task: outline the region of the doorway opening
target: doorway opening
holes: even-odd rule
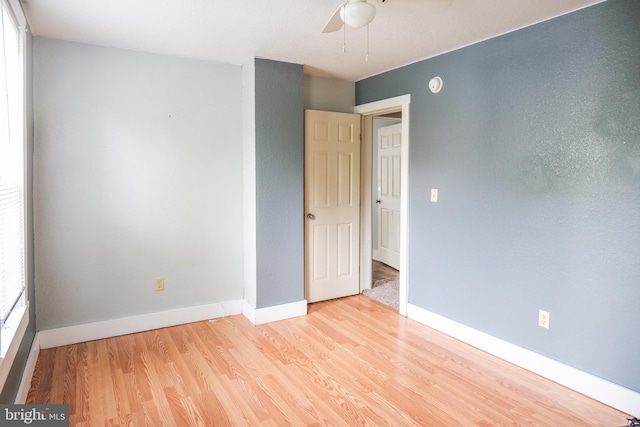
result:
[[[398,259],[396,264],[398,272],[398,310],[401,315],[406,316],[408,299],[407,278],[408,204],[408,160],[409,138],[409,114],[410,94],[362,105],[354,107],[354,112],[362,115],[361,180],[361,224],[360,285],[361,291],[370,289],[373,283],[374,245],[374,206],[379,194],[375,190],[377,182],[374,186],[374,162],[379,161],[374,156],[375,139],[374,119],[384,118],[389,119],[401,119],[401,137],[399,164],[399,176],[400,210],[396,219],[399,223],[398,250]]]
[[[380,115],[374,115],[373,119],[372,160],[372,195],[373,199],[372,212],[372,289],[363,290],[363,294],[396,310],[399,308],[399,254],[401,201],[400,197],[401,133],[401,112],[393,112]]]

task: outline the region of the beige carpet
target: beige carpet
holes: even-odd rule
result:
[[[371,289],[362,290],[362,294],[394,309],[394,310],[398,310],[399,302],[399,280],[397,277],[392,279],[384,279],[376,281],[373,285]]]

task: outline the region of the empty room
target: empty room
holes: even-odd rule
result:
[[[38,424],[38,416],[70,426],[374,425],[413,426],[640,426],[640,309],[640,3],[636,0],[559,0],[474,2],[469,0],[158,1],[2,0],[4,114],[0,152],[0,420],[8,425]]]

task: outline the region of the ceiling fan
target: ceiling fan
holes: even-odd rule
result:
[[[344,24],[353,28],[359,28],[370,24],[376,15],[376,8],[366,0],[345,0],[336,10],[323,28],[322,33],[334,32],[342,29]],[[398,5],[412,3],[416,6],[424,7],[431,12],[439,12],[444,10],[449,7],[453,0],[377,0],[380,4],[389,1]]]

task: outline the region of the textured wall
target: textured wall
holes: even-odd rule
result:
[[[304,180],[303,167],[304,163],[303,104],[303,65],[292,64],[256,58],[255,64],[256,200],[257,301],[255,308],[262,308],[304,300],[304,198],[303,194]]]
[[[637,353],[629,349],[640,332],[640,193],[640,4],[637,0],[611,0],[592,7],[450,53],[358,82],[356,86],[357,105],[408,93],[412,95],[410,133],[409,302],[423,308],[640,392],[640,372]],[[429,93],[426,82],[437,74],[444,79],[444,89],[438,94]],[[538,308],[551,312],[551,330],[537,327]],[[439,188],[439,203],[429,203],[429,189]]]
[[[37,38],[34,53],[34,106],[35,122],[34,185],[37,326],[41,330],[242,298],[242,113],[241,109],[242,69],[236,66]],[[165,277],[165,292],[154,292],[154,277]]]

